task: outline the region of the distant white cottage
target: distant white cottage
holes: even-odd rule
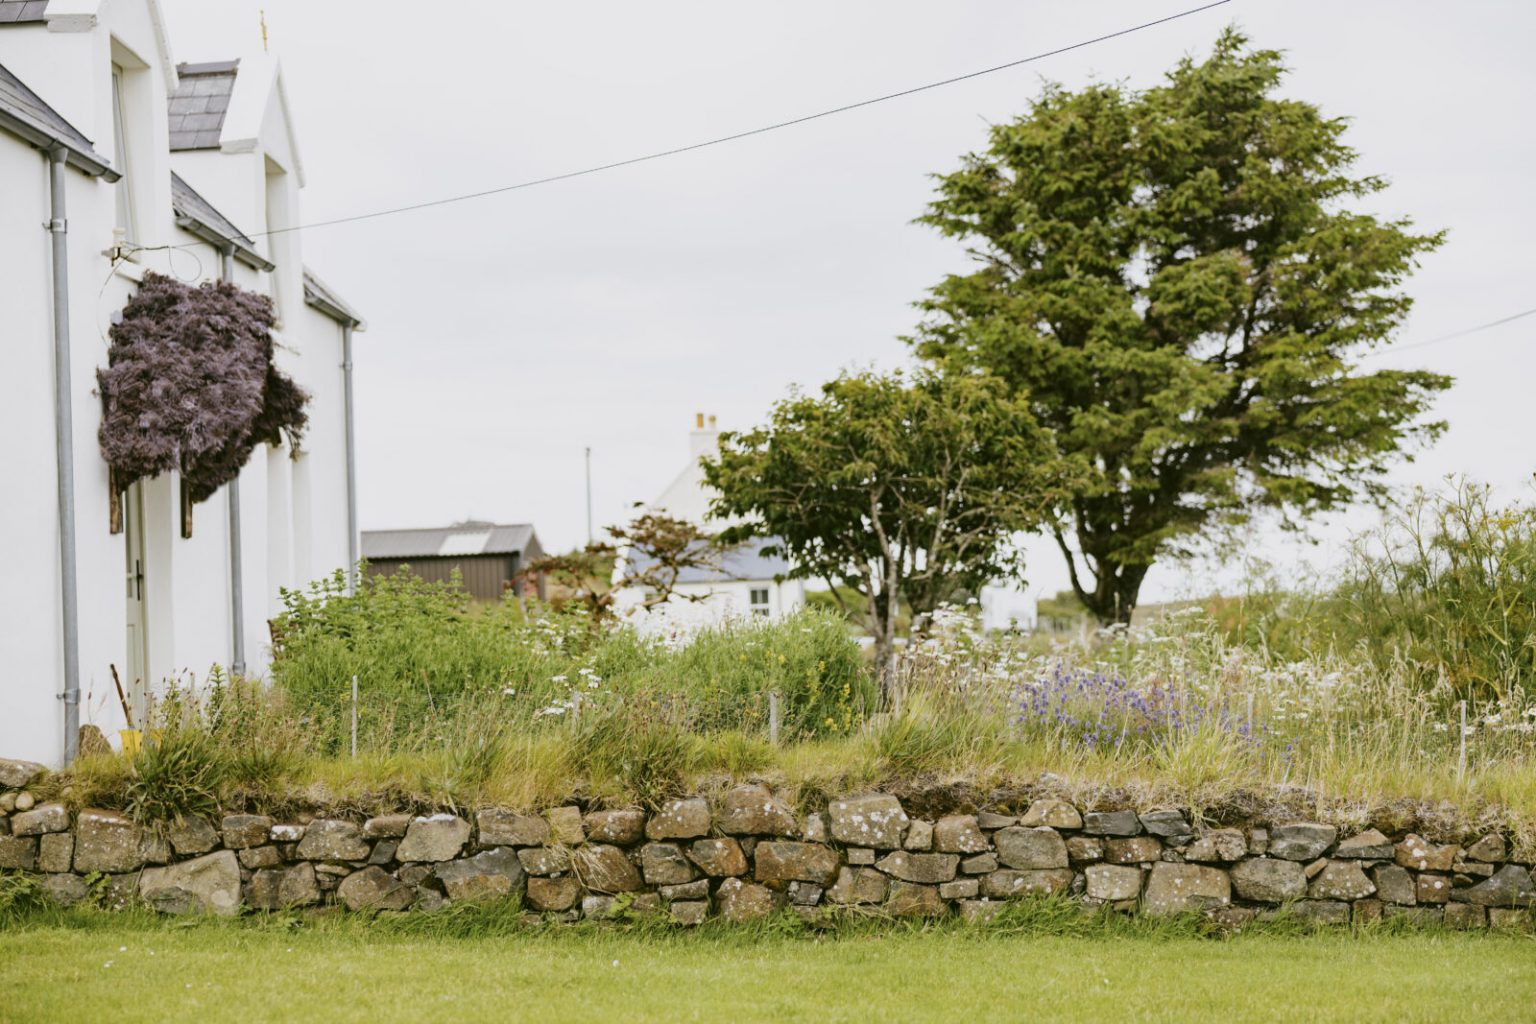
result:
[[[4,483],[0,533],[12,541],[0,588],[0,751],[57,765],[74,751],[77,723],[94,723],[110,737],[124,724],[111,675],[116,670],[141,708],[144,692],[179,674],[243,661],[246,672],[259,675],[268,663],[266,622],[278,608],[278,593],[357,560],[351,450],[351,340],[362,319],[303,265],[299,232],[267,233],[299,222],[304,173],[281,69],[266,55],[218,63],[174,64],[162,9],[156,0],[0,0],[0,406]],[[180,490],[174,474],[140,481],[115,497],[96,439],[102,413],[95,372],[106,362],[108,327],[149,269],[190,282],[221,277],[274,298],[279,322],[278,366],[312,396],[301,451],[283,444],[258,446],[236,481],[197,507],[194,535],[183,536]]]
[[[707,625],[745,616],[780,617],[795,612],[805,605],[804,581],[785,579],[792,566],[783,556],[765,554],[763,550],[771,541],[755,540],[724,552],[717,567],[682,569],[674,593],[681,596],[650,615],[659,621],[692,626]],[[701,458],[716,451],[719,434],[714,417],[699,413],[689,439],[689,461],[669,486],[645,510],[692,522],[714,533],[730,524],[710,516],[709,505],[717,493],[704,482]],[[620,614],[636,613],[647,596],[636,589],[618,592],[614,605]],[[616,582],[626,574],[632,551],[621,551],[614,578]]]

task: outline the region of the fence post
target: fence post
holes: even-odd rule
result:
[[[358,711],[358,676],[354,674],[351,681],[351,756],[355,759],[357,755]]]
[[[1459,708],[1459,721],[1458,744],[1459,748],[1458,767],[1458,779],[1464,778],[1466,767],[1467,704],[1467,700],[1463,699],[1458,702]]]
[[[779,706],[779,696],[777,691],[769,691],[769,721],[770,743],[777,746],[779,742],[780,711]]]

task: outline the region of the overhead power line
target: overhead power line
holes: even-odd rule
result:
[[[481,198],[558,182],[687,153],[736,141],[955,84],[1053,57],[1185,18],[1228,4],[1234,0],[1215,0],[1200,6],[1005,63],[793,118],[694,143],[603,164],[507,185],[354,215],[277,228],[254,234],[259,237],[355,222]]]
[[[1503,325],[1536,314],[1536,307],[1479,325],[1405,345],[1386,348],[1368,354],[1367,358],[1385,356],[1438,344]]]

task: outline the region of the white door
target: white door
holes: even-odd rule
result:
[[[142,725],[147,690],[148,664],[144,568],[144,523],[142,483],[136,482],[127,489],[123,500],[126,561],[125,571],[127,616],[126,621],[126,642],[127,662],[122,677],[122,683],[135,717],[135,725]]]

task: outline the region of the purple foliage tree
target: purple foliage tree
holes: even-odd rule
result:
[[[277,443],[285,436],[297,450],[307,421],[307,394],[273,365],[275,312],[270,298],[224,282],[209,282],[193,287],[150,271],[110,332],[108,367],[97,372],[104,412],[98,438],[103,456],[112,469],[114,493],[136,481],[173,470],[180,472],[190,502],[201,502],[234,478],[258,443]]]

